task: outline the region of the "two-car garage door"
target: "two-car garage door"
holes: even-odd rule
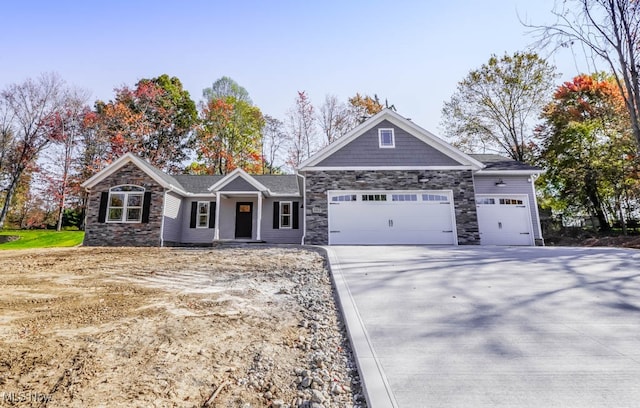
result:
[[[328,196],[329,238],[329,245],[352,244],[431,244],[452,245],[457,243],[453,202],[451,191],[331,191]]]

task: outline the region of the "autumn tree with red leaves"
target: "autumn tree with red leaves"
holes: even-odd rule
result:
[[[0,229],[4,226],[5,220],[18,187],[23,180],[23,176],[33,171],[37,166],[36,162],[42,151],[52,140],[47,121],[63,106],[65,83],[58,75],[50,73],[42,75],[36,79],[28,79],[21,83],[15,83],[8,86],[0,93],[0,110],[2,123],[0,127],[3,139],[3,160],[0,179],[4,193],[1,198],[2,204],[0,211]]]
[[[624,228],[627,214],[632,213],[639,197],[639,170],[635,147],[635,142],[625,101],[612,75],[600,73],[591,75],[582,74],[559,86],[554,93],[552,102],[545,106],[542,116],[544,123],[535,131],[542,140],[539,153],[539,162],[546,170],[541,180],[546,203],[553,208],[567,212],[590,214],[597,219],[601,230],[606,231],[610,229],[610,221],[617,218]]]
[[[200,110],[200,123],[194,135],[193,143],[197,156],[197,162],[191,164],[187,170],[191,173],[198,174],[227,174],[237,168],[241,168],[249,173],[256,174],[261,173],[263,168],[263,160],[261,148],[262,137],[261,133],[264,123],[264,119],[260,109],[252,105],[245,100],[240,100],[233,96],[219,96],[202,103]]]
[[[197,109],[188,92],[184,90],[178,78],[164,74],[156,78],[140,80],[133,89],[125,86],[116,90],[116,97],[107,103],[96,101],[94,113],[85,119],[91,133],[93,149],[92,154],[99,153],[95,150],[104,150],[102,160],[108,163],[128,152],[134,153],[147,160],[152,164],[166,171],[175,171],[182,168],[182,163],[188,156],[188,141],[197,120]]]

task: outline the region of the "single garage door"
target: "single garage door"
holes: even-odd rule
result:
[[[521,245],[525,246],[534,244],[534,239],[532,231],[532,227],[531,216],[528,205],[528,197],[519,195],[476,195],[476,202],[480,236],[482,245]]]
[[[451,191],[330,191],[328,195],[329,245],[352,244],[430,244],[451,245],[457,243],[452,195]]]

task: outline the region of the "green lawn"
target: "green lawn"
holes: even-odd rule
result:
[[[0,243],[0,250],[37,248],[58,247],[69,247],[78,245],[82,243],[84,236],[84,231],[64,231],[58,232],[51,230],[0,230],[0,235],[7,235],[18,236],[21,238],[12,242]]]

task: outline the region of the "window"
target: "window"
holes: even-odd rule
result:
[[[438,194],[422,194],[422,200],[425,201],[436,201],[440,202],[445,201],[449,202],[449,198],[446,196]]]
[[[144,192],[144,188],[138,186],[126,185],[111,188],[109,194],[107,213],[107,222],[126,222],[137,223],[142,221],[142,212]]]
[[[292,219],[292,202],[280,202],[280,223],[279,227],[282,229],[287,229],[292,228],[291,217]]]
[[[387,199],[387,195],[385,194],[373,194],[365,195],[367,194],[361,196],[363,202],[364,201],[386,201]]]
[[[209,202],[198,202],[197,222],[196,227],[199,228],[209,228]]]
[[[493,198],[480,198],[476,200],[477,204],[486,205],[491,205],[495,204],[495,199]]]
[[[392,194],[392,201],[417,201],[417,194]]]
[[[523,205],[523,200],[501,198],[500,200],[499,198],[499,203],[505,205]]]
[[[386,129],[380,128],[382,129],[378,129],[379,139],[379,148],[395,148],[394,129],[392,128]]]
[[[354,194],[346,194],[348,195],[343,195],[333,196],[331,200],[335,202],[355,201],[356,201],[356,195]]]

